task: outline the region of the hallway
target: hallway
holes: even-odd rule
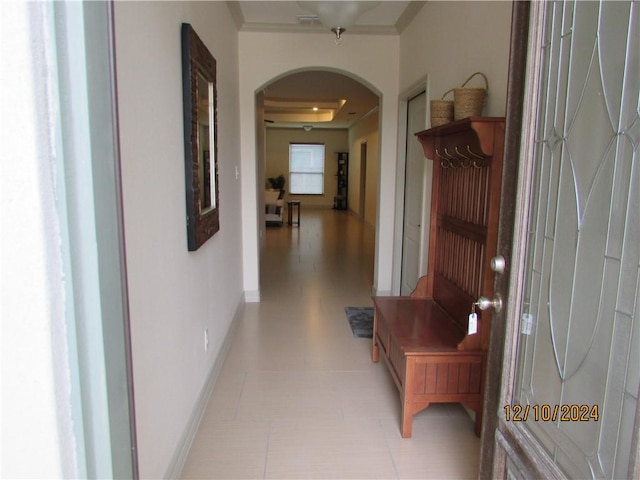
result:
[[[477,478],[480,442],[473,432],[473,422],[460,405],[433,405],[414,417],[413,439],[401,439],[399,428],[400,403],[398,392],[383,363],[373,364],[370,359],[371,339],[353,338],[344,310],[345,306],[372,306],[370,294],[373,277],[374,230],[344,211],[302,209],[301,227],[273,227],[265,229],[265,245],[261,255],[261,302],[246,305],[236,326],[229,350],[182,473],[182,478],[363,478]]]

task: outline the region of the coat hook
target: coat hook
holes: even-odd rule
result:
[[[461,165],[463,168],[467,168],[471,166],[471,158],[466,156],[462,153],[459,151],[458,146],[455,146],[455,150],[458,155],[464,159],[461,161]]]
[[[477,154],[472,151],[471,150],[469,145],[467,145],[467,149],[468,153],[474,157],[476,157],[475,158],[472,163],[475,168],[482,168],[486,165],[485,161],[485,157]],[[480,162],[477,161],[480,160]]]
[[[448,157],[452,167],[456,168],[460,166],[460,162],[459,159],[449,153],[446,147],[445,146],[444,151],[445,155]]]
[[[444,168],[448,168],[452,166],[451,161],[447,158],[443,156],[439,153],[437,147],[435,150],[436,155],[441,159],[440,165]]]
[[[474,157],[481,160],[484,160],[485,157],[481,155],[475,154],[477,153],[472,152],[469,145],[467,145],[467,152]]]

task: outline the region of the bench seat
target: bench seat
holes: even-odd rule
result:
[[[475,431],[478,436],[481,428],[482,382],[484,355],[483,351],[471,351],[459,350],[458,346],[465,337],[465,333],[436,302],[430,299],[406,297],[374,297],[374,326],[372,360],[377,363],[381,352],[400,394],[402,406],[401,435],[405,438],[412,436],[412,416],[434,403],[462,402],[476,413]]]

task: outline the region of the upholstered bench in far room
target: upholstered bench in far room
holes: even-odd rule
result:
[[[265,190],[265,222],[267,226],[282,226],[283,222],[283,211],[284,203],[280,196],[280,191],[276,190]]]

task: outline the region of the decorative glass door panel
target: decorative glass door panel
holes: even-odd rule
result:
[[[526,420],[519,425],[539,443],[552,462],[571,478],[626,478],[629,473],[630,450],[639,391],[640,359],[640,153],[640,4],[626,1],[582,2],[546,2],[545,7],[542,52],[532,177],[528,218],[526,256],[517,353],[517,370],[511,406],[528,406]],[[508,422],[514,412],[505,412]]]

